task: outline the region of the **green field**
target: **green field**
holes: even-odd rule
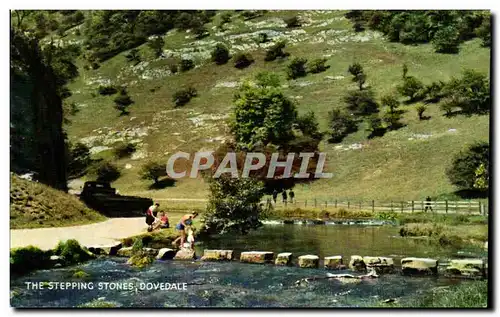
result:
[[[378,97],[394,90],[401,80],[402,65],[407,63],[410,74],[427,83],[459,76],[464,69],[472,69],[488,74],[490,67],[490,49],[481,46],[480,40],[476,39],[462,43],[459,54],[437,54],[429,43],[415,46],[389,42],[372,31],[353,33],[350,21],[343,17],[344,11],[307,11],[298,13],[309,23],[292,31],[276,21],[290,13],[269,11],[264,16],[245,22],[235,12],[223,35],[212,27],[212,23],[206,25],[211,35],[195,41],[189,33],[174,30],[165,34],[165,51],[173,53],[173,57],[155,59],[147,44],[139,47],[144,62],[134,67],[125,60],[125,51],[106,61],[96,70],[86,70],[80,67],[80,76],[69,86],[73,94],[69,101],[77,104],[79,110],[66,127],[70,140],[74,142],[88,137],[104,135],[111,131],[130,131],[125,141],[136,140],[140,146],[138,151],[148,156],[143,158],[114,160],[122,169],[122,176],[113,184],[121,193],[163,198],[207,198],[207,184],[201,179],[181,179],[172,186],[159,190],[147,189],[151,182],[140,179],[138,175],[141,166],[150,159],[165,161],[176,151],[194,152],[203,149],[215,149],[229,134],[227,119],[231,112],[233,95],[238,89],[234,85],[264,70],[276,72],[281,75],[285,93],[296,101],[300,114],[313,109],[323,130],[327,131],[328,113],[331,109],[343,107],[342,97],[348,90],[356,88],[347,71],[349,65],[357,61],[363,66],[367,75],[367,85],[375,91]],[[386,133],[383,137],[370,139],[363,126],[338,144],[330,144],[324,139],[319,148],[327,154],[326,170],[333,173],[334,177],[295,186],[296,199],[422,200],[428,195],[434,198],[455,198],[453,187],[444,173],[454,154],[476,141],[489,141],[489,115],[444,117],[438,104],[430,104],[425,114],[431,119],[419,122],[414,105],[402,105],[404,128]],[[285,70],[288,60],[264,62],[265,49],[252,44],[254,37],[247,34],[273,29],[289,40],[285,50],[293,57],[317,58],[326,57],[329,68],[326,72],[315,74],[293,81],[286,81]],[[232,61],[220,67],[201,57],[216,42],[225,42],[233,52],[240,48],[250,51],[256,62],[241,71],[233,67]],[[98,83],[128,84],[129,94],[134,101],[128,116],[119,116],[119,112],[113,108],[113,96],[100,96],[97,92]],[[168,76],[168,65],[178,60],[182,52],[194,55],[198,67],[187,72]],[[174,109],[172,95],[180,88],[190,85],[197,89],[199,95],[182,108]],[[106,146],[112,148],[120,143],[120,136],[107,135],[89,146]],[[112,150],[108,149],[94,156],[112,158]],[[72,29],[64,40],[79,40]],[[218,21],[220,13],[213,20]]]

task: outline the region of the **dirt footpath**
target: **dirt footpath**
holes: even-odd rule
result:
[[[82,246],[103,246],[115,243],[117,240],[146,232],[147,227],[144,217],[137,217],[133,218],[112,218],[103,222],[85,225],[65,227],[49,228],[23,229],[14,229],[10,230],[10,247],[14,248],[32,245],[44,250],[52,249],[61,241],[71,239],[76,239]]]

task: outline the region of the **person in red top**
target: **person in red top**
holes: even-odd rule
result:
[[[169,228],[169,221],[168,217],[165,212],[162,212],[161,215],[160,220],[161,224],[160,228],[164,229],[165,228]]]

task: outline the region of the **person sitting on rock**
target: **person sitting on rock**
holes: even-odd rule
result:
[[[169,228],[169,221],[168,217],[165,212],[162,212],[161,215],[160,220],[161,224],[160,228],[165,229],[165,228]]]

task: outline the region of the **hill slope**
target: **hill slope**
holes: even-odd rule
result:
[[[11,183],[10,190],[10,223],[11,229],[51,227],[67,226],[77,224],[83,224],[101,221],[107,219],[95,211],[88,208],[76,197],[54,189],[48,186],[38,183],[22,179],[12,173],[10,179]]]
[[[240,82],[264,70],[280,73],[285,94],[297,101],[300,114],[313,109],[322,129],[327,131],[329,110],[344,107],[342,96],[349,90],[355,88],[346,69],[354,62],[361,63],[368,77],[366,82],[378,96],[393,91],[400,82],[402,65],[407,64],[411,75],[427,83],[459,76],[464,69],[473,69],[489,75],[490,63],[490,49],[481,46],[479,38],[461,44],[459,54],[437,54],[429,43],[416,46],[388,42],[380,33],[369,31],[356,33],[342,11],[299,11],[299,15],[305,23],[299,28],[288,29],[282,19],[291,13],[283,11],[270,11],[260,17],[246,21],[234,12],[224,32],[215,27],[222,13],[217,13],[213,22],[206,25],[211,35],[197,41],[190,32],[174,30],[165,34],[164,57],[156,58],[146,44],[138,47],[143,61],[136,65],[128,63],[123,52],[102,63],[97,70],[85,70],[80,60],[80,76],[70,87],[73,93],[70,101],[75,103],[78,111],[66,129],[71,140],[87,143],[97,157],[111,158],[112,148],[124,141],[137,143],[138,151],[130,158],[116,160],[124,174],[114,184],[121,193],[166,198],[206,198],[207,187],[202,180],[183,179],[162,190],[148,190],[149,182],[139,179],[138,172],[142,164],[151,159],[166,161],[172,152],[214,149],[228,137],[227,119],[232,109],[232,99]],[[403,123],[407,126],[376,139],[368,139],[364,126],[338,144],[321,143],[320,148],[327,153],[327,171],[334,173],[334,177],[298,186],[295,191],[298,199],[313,197],[321,199],[421,199],[428,195],[435,197],[450,197],[456,189],[448,181],[445,172],[454,154],[475,141],[489,141],[489,116],[457,116],[450,118],[444,117],[438,104],[430,104],[426,113],[431,120],[418,121],[414,105],[403,105]],[[265,49],[279,38],[288,41],[285,50],[293,56],[310,59],[325,57],[330,68],[325,72],[290,81],[285,80],[286,61],[264,62]],[[233,54],[239,51],[251,52],[256,62],[244,70],[235,69],[232,62],[219,66],[209,61],[211,49],[219,42],[225,43]],[[134,101],[128,116],[121,116],[113,106],[113,96],[100,96],[96,90],[101,84],[127,85],[129,94]],[[199,95],[182,108],[173,108],[172,95],[178,90],[189,85],[195,87]],[[169,66],[181,58],[192,58],[197,66],[192,71],[171,74]],[[63,41],[79,43],[83,40],[76,30],[82,26],[69,30]],[[267,33],[272,42],[257,45],[255,37],[262,32]]]

